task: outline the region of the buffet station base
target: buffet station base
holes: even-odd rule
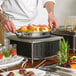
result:
[[[15,35],[12,36],[9,36],[8,39],[10,40],[10,44],[16,44],[17,46],[17,54],[24,57],[29,58],[33,59],[32,60],[32,64],[34,64],[34,60],[40,60],[45,59],[45,60],[52,57],[57,55],[57,53],[59,50],[59,41],[64,37],[52,35],[50,37],[40,38],[35,38],[29,39],[27,38],[23,39],[25,38],[21,39],[23,38],[19,38]]]

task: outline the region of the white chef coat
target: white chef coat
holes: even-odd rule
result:
[[[32,22],[35,18],[37,14],[37,8],[39,0],[0,0],[0,5],[2,5],[2,10],[5,16],[10,20],[16,25],[16,27],[17,29],[19,25],[20,28],[20,26],[32,23]],[[41,0],[43,5],[44,6],[47,1],[51,1],[55,3],[55,0]]]

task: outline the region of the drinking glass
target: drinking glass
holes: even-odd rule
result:
[[[65,17],[64,22],[64,30],[67,31],[73,31],[76,26],[76,16],[67,16],[69,17]]]

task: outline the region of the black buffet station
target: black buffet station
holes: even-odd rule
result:
[[[10,44],[17,44],[17,48],[18,52],[17,50],[18,55],[20,55],[28,58],[32,58],[32,60],[36,59],[34,60],[39,59],[45,59],[55,55],[57,55],[57,53],[59,49],[59,41],[63,38],[60,36],[51,35],[50,37],[41,38],[31,39],[23,39],[19,38],[16,36],[9,36],[8,39],[10,40]],[[32,62],[33,64],[33,61]]]

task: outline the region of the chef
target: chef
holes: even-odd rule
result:
[[[0,5],[1,9],[0,16],[0,24],[4,31],[8,33],[10,32],[15,33],[17,28],[23,25],[29,24],[32,23],[32,22],[35,18],[37,15],[37,9],[39,1],[40,0],[0,0]],[[58,21],[54,16],[54,8],[55,0],[41,0],[44,8],[46,8],[46,9],[48,13],[48,21],[51,28],[58,28]]]

